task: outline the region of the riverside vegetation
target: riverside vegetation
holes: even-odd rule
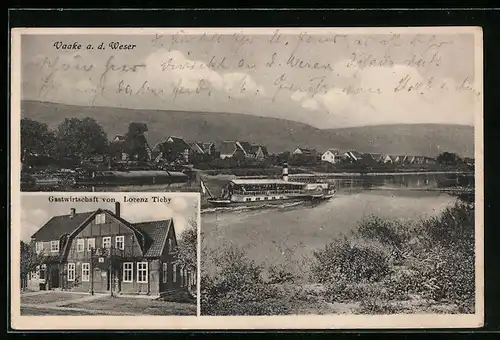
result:
[[[323,248],[315,251],[307,261],[311,273],[307,283],[301,283],[286,266],[265,267],[248,258],[243,250],[234,245],[227,246],[207,260],[208,256],[202,256],[202,261],[211,263],[202,264],[201,291],[201,315],[269,315],[349,313],[362,314],[433,313],[474,313],[475,295],[474,204],[470,197],[462,197],[436,217],[412,222],[403,222],[371,216],[359,222],[357,228],[350,233],[334,239]],[[215,269],[211,271],[205,270],[211,266]]]

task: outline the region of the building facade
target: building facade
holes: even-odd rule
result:
[[[73,208],[69,215],[57,216],[50,220],[32,236],[32,242],[35,246],[36,252],[43,255],[43,263],[28,277],[28,288],[33,289],[57,289],[84,292],[114,292],[124,294],[137,294],[156,295],[177,290],[192,291],[196,286],[196,269],[180,267],[177,263],[175,253],[177,243],[173,219],[140,223],[130,223],[120,217],[120,204],[116,202],[115,213],[101,208],[93,212],[77,213]]]
[[[341,158],[338,150],[334,149],[330,149],[326,151],[321,155],[321,160],[325,162],[330,162],[328,163],[334,164],[339,163]]]

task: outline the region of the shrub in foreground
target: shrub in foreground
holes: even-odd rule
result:
[[[290,296],[283,291],[277,286],[263,280],[263,268],[247,258],[244,252],[233,246],[226,249],[221,253],[215,256],[213,260],[218,268],[217,273],[210,275],[203,272],[201,282],[201,307],[203,315],[271,315],[290,314],[292,303]]]
[[[458,201],[455,205],[446,209],[440,216],[422,221],[416,225],[372,217],[361,222],[357,230],[347,237],[335,240],[324,248],[314,253],[312,271],[316,281],[325,285],[325,296],[329,301],[346,302],[361,302],[361,310],[371,313],[380,312],[396,312],[395,304],[389,301],[403,301],[415,297],[458,306],[458,311],[464,313],[473,313],[475,293],[474,220],[474,207],[471,203]]]

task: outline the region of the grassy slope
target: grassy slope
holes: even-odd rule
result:
[[[181,136],[188,140],[207,141],[230,140],[240,139],[266,145],[271,152],[291,151],[298,146],[313,148],[323,151],[329,148],[354,149],[365,152],[378,152],[398,154],[409,154],[435,156],[441,151],[456,152],[463,156],[473,156],[473,127],[457,125],[425,124],[411,125],[385,125],[323,130],[301,123],[280,119],[259,117],[241,114],[146,110],[104,107],[85,107],[43,102],[23,101],[21,106],[22,116],[42,121],[54,128],[66,117],[93,117],[103,126],[110,139],[117,134],[124,134],[129,123],[134,121],[147,123],[149,128],[148,139],[152,146],[170,136]]]

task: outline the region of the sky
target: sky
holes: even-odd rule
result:
[[[474,64],[474,35],[465,33],[433,35],[429,34],[336,34],[324,35],[299,31],[295,34],[270,31],[266,34],[130,35],[24,35],[21,42],[22,86],[21,95],[23,99],[55,102],[69,104],[165,110],[227,112],[288,119],[323,128],[402,123],[442,123],[474,125],[474,109],[481,87],[475,83]],[[128,49],[112,49],[113,42],[123,46],[134,46]],[[81,45],[80,50],[67,50],[75,43]]]
[[[106,194],[100,195],[97,197],[112,197],[121,204],[121,216],[126,220],[133,223],[140,222],[163,220],[173,218],[177,238],[188,227],[190,219],[198,220],[198,200],[196,195],[176,195],[160,193],[151,194],[139,193],[125,193]],[[80,196],[93,197],[97,195],[89,193],[85,194],[78,193],[36,194],[23,193],[21,197],[21,240],[29,242],[32,235],[54,216],[69,215],[71,208],[75,208],[77,213],[93,211],[99,208],[115,211],[115,203],[94,203],[50,202],[48,197],[57,197]],[[124,196],[145,197],[149,197],[149,203],[132,203],[124,202]],[[151,195],[171,197],[170,203],[151,203]]]

